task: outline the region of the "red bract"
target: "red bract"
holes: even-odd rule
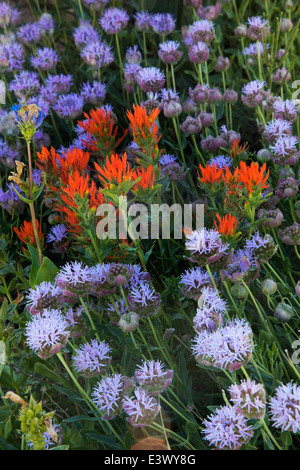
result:
[[[92,152],[99,152],[101,156],[110,155],[113,151],[123,140],[127,134],[128,130],[123,131],[123,136],[117,139],[118,128],[110,112],[106,112],[104,108],[98,108],[95,110],[91,110],[89,115],[84,113],[86,120],[84,121],[78,121],[78,125],[86,131],[89,135],[88,142],[84,141],[84,143]]]

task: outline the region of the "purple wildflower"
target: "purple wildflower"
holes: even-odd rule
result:
[[[199,266],[209,264],[214,269],[219,269],[228,260],[228,251],[229,245],[222,242],[221,236],[218,231],[211,229],[209,230],[203,227],[203,229],[192,231],[186,238],[186,248],[191,254],[191,261],[199,264]]]
[[[253,338],[253,334],[250,325],[243,319],[236,319],[217,329],[213,332],[206,330],[201,331],[193,341],[192,350],[197,362],[207,366],[212,366],[231,371],[237,370],[242,366],[248,363],[251,359],[254,347]]]
[[[111,48],[106,42],[95,41],[87,44],[82,50],[80,54],[82,58],[86,63],[94,68],[98,69],[107,66],[114,61],[114,57]]]
[[[201,64],[207,61],[209,57],[209,49],[205,43],[200,41],[197,43],[192,45],[189,49],[189,53],[188,53],[190,61],[194,63]]]
[[[200,267],[195,267],[185,271],[185,273],[181,275],[180,281],[181,287],[182,285],[181,292],[188,298],[192,298],[197,301],[201,295],[203,287],[211,285],[211,279],[207,271],[204,270]]]
[[[200,42],[210,43],[214,39],[215,35],[213,28],[214,24],[210,21],[204,19],[195,22],[191,25],[188,28],[185,32],[183,36],[183,41],[186,45],[191,46]]]
[[[147,317],[158,313],[160,306],[160,294],[155,292],[152,286],[147,282],[142,282],[129,290],[128,299],[129,308],[136,313],[137,313],[142,317]]]
[[[35,44],[39,42],[41,38],[41,30],[39,24],[36,22],[32,23],[28,23],[20,27],[18,31],[17,32],[17,36],[20,42],[28,45],[32,43]]]
[[[297,434],[300,430],[300,386],[292,382],[290,382],[285,385],[280,385],[276,390],[274,396],[270,398],[270,417],[273,422],[275,427],[281,429],[281,431],[290,431]]]
[[[51,92],[56,93],[58,94],[63,93],[63,94],[68,93],[73,83],[73,79],[72,75],[69,75],[60,74],[56,75],[48,75],[48,76],[45,81],[48,93],[51,89]]]
[[[156,399],[150,395],[148,395],[146,391],[142,389],[137,388],[134,392],[134,396],[132,397],[125,396],[122,402],[123,409],[128,416],[127,421],[134,427],[144,427],[152,424],[160,410],[160,406]]]
[[[75,43],[78,48],[83,48],[89,44],[99,42],[101,37],[99,34],[87,20],[83,21],[84,20],[80,20],[80,24],[75,30],[73,34],[74,39]]]
[[[85,343],[81,345],[79,349],[75,349],[75,354],[73,358],[75,368],[78,372],[86,377],[89,377],[102,374],[110,365],[111,361],[111,357],[109,354],[111,349],[105,341],[99,342],[96,338],[89,343]]]
[[[66,95],[60,95],[58,98],[56,103],[53,108],[60,117],[64,119],[75,119],[79,117],[82,113],[83,105],[84,107],[84,102],[83,97],[75,93],[70,93]]]
[[[174,65],[178,63],[181,59],[183,54],[179,49],[181,44],[177,41],[165,41],[164,43],[160,43],[159,46],[158,55],[162,62]]]
[[[55,24],[52,15],[49,13],[43,13],[37,23],[40,29],[41,36],[44,36],[48,35],[52,36],[54,34]]]
[[[29,322],[27,322],[25,330],[26,342],[31,349],[42,359],[46,359],[59,352],[66,344],[69,336],[69,325],[67,320],[62,314],[60,310],[44,310],[42,315],[38,314]]]
[[[104,83],[96,81],[93,81],[92,85],[88,82],[82,84],[81,90],[81,94],[83,97],[85,102],[91,104],[97,105],[101,104],[104,100],[106,95],[106,88]]]
[[[141,68],[138,72],[136,76],[136,80],[138,84],[142,89],[143,91],[148,92],[154,92],[152,93],[158,92],[164,87],[165,81],[165,77],[164,73],[159,70],[158,68],[154,67],[147,67],[145,68]]]
[[[0,161],[3,165],[9,167],[7,168],[11,168],[15,167],[15,159],[19,157],[18,152],[17,152],[12,148],[1,138],[0,139]]]
[[[125,10],[117,8],[111,8],[107,9],[101,18],[100,17],[99,23],[101,27],[108,35],[120,33],[119,32],[126,27],[129,20],[129,16]]]
[[[120,374],[116,374],[113,376],[108,376],[99,381],[93,391],[92,396],[92,400],[103,414],[102,420],[109,420],[115,418],[121,411],[122,402],[124,386],[124,377]]]
[[[169,13],[158,13],[150,16],[150,25],[154,32],[158,34],[163,37],[164,37],[170,34],[175,28],[175,20],[173,16]]]
[[[56,244],[62,242],[67,236],[67,227],[63,224],[58,224],[51,228],[48,234],[46,239],[47,243],[54,243]]]
[[[247,28],[247,34],[249,38],[255,41],[260,40],[264,37],[268,36],[270,32],[270,28],[268,25],[268,21],[263,19],[261,16],[257,16],[259,17],[254,17],[248,18],[247,22],[249,26]]]
[[[31,57],[31,63],[33,67],[42,71],[47,71],[52,69],[55,68],[59,59],[56,50],[49,48],[45,47],[42,49],[37,49],[36,54],[36,56]]]
[[[245,105],[249,107],[254,107],[262,104],[263,100],[268,96],[269,92],[264,91],[263,89],[267,82],[263,81],[256,80],[248,83],[242,88],[242,100]]]
[[[159,395],[168,388],[171,383],[173,379],[174,372],[170,369],[168,370],[164,370],[165,365],[158,361],[154,361],[152,360],[147,362],[145,360],[142,365],[137,367],[135,374],[136,379],[141,388],[145,390],[149,394],[154,396]]]
[[[126,83],[132,85],[136,83],[136,77],[137,73],[141,70],[141,66],[139,64],[135,63],[129,63],[124,65],[124,75]]]
[[[232,165],[232,158],[228,156],[220,155],[221,156],[212,157],[208,162],[208,163],[211,167],[214,163],[219,168],[225,169],[226,167],[226,166],[230,168]]]
[[[230,386],[229,390],[231,399],[238,411],[244,416],[249,419],[259,419],[263,418],[265,414],[266,404],[266,394],[263,385],[259,384],[252,380],[248,379],[243,381],[239,384],[234,384]]]
[[[284,101],[281,99],[277,99],[274,103],[273,107],[274,111],[274,116],[276,120],[278,118],[285,119],[291,122],[295,122],[297,119],[297,107],[293,101],[288,99]]]
[[[65,295],[71,297],[84,295],[90,292],[92,285],[92,277],[90,268],[88,266],[84,266],[82,262],[78,261],[74,261],[66,264],[59,272],[56,278],[56,282],[58,286],[62,289]]]
[[[279,136],[287,135],[291,135],[292,133],[292,125],[289,121],[279,118],[269,122],[265,127],[264,133],[268,142],[270,143],[274,143]]]
[[[44,281],[42,283],[30,289],[27,295],[27,301],[26,306],[29,312],[33,315],[40,313],[45,309],[57,309],[62,305],[63,301],[63,293],[61,289],[53,283]]]
[[[210,415],[202,424],[206,427],[203,431],[205,435],[204,439],[208,440],[210,444],[215,446],[219,450],[237,450],[239,449],[250,440],[253,435],[253,430],[251,425],[248,425],[247,419],[243,415],[239,413],[236,407],[223,406],[215,411],[215,413]]]
[[[130,64],[139,64],[142,60],[142,55],[140,51],[139,50],[137,45],[132,46],[134,47],[129,47],[126,51],[126,53],[125,58],[129,65]]]
[[[35,72],[26,71],[22,71],[10,82],[9,87],[10,91],[13,91],[17,97],[22,99],[29,94],[34,94],[39,91],[40,87],[40,82],[38,76]]]
[[[90,10],[100,11],[107,5],[108,5],[110,0],[83,0],[83,3],[86,7],[92,9]]]
[[[0,65],[1,69],[7,70],[10,72],[14,72],[22,69],[25,60],[23,48],[18,42],[14,41],[12,42],[6,42],[1,46],[0,53]]]
[[[135,21],[135,26],[138,32],[139,31],[146,31],[150,29],[150,21],[151,15],[150,13],[145,11],[140,11],[142,12],[138,12],[134,15]]]
[[[272,161],[273,159],[275,163],[283,165],[286,164],[295,164],[299,158],[299,154],[297,151],[298,137],[289,135],[280,135],[275,141],[273,145],[270,145],[270,148],[273,152]]]

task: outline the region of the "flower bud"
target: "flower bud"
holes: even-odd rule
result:
[[[292,21],[288,18],[282,18],[281,22],[280,23],[280,31],[286,33],[292,30],[293,26],[293,25]]]
[[[246,288],[242,283],[238,282],[231,287],[231,292],[234,297],[239,300],[242,300],[248,297],[248,292]]]
[[[267,296],[274,294],[277,290],[277,283],[271,279],[266,279],[262,282],[261,286],[261,290],[264,295]]]
[[[278,226],[282,223],[283,219],[283,214],[278,208],[274,210],[259,209],[257,216],[258,219],[265,219],[261,221],[262,226],[273,228]]]
[[[293,308],[290,305],[283,302],[280,302],[275,309],[274,313],[274,317],[280,320],[283,324],[289,321],[293,316],[295,312]]]
[[[165,104],[163,109],[165,117],[172,118],[180,115],[182,111],[182,107],[179,102],[173,101],[169,101],[169,102]]]
[[[226,89],[223,95],[223,99],[225,103],[229,103],[232,104],[238,101],[238,95],[236,91],[235,90],[227,89]]]
[[[262,163],[270,160],[271,154],[268,149],[260,149],[257,153],[257,160]]]
[[[295,288],[295,291],[299,299],[300,299],[300,282],[299,280]]]
[[[278,235],[280,239],[284,244],[289,245],[300,245],[300,225],[296,222],[295,221],[292,225],[281,230],[279,228],[278,233]]]
[[[129,333],[134,331],[138,328],[140,316],[137,314],[133,312],[129,312],[128,314],[124,314],[120,319],[118,325],[121,329],[123,331],[126,333]]]
[[[236,28],[235,28],[234,32],[235,36],[239,37],[242,38],[240,37],[245,37],[247,34],[247,29],[246,25],[241,24]]]
[[[219,56],[217,59],[217,62],[215,66],[214,65],[214,70],[217,72],[222,72],[228,70],[228,69],[230,66],[230,62],[228,58],[226,57]]]
[[[285,180],[281,179],[279,179],[278,184],[275,190],[275,195],[280,199],[289,198],[293,197],[297,194],[299,189],[297,181],[292,177],[289,177]]]

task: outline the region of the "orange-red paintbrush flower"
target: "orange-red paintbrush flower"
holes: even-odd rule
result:
[[[216,217],[218,219],[219,225],[217,224],[216,220],[214,220],[214,224],[218,232],[226,237],[233,236],[238,223],[235,217],[231,213],[227,214],[221,218],[219,214],[217,212]]]
[[[205,168],[204,168],[200,163],[199,168],[201,172],[201,176],[198,170],[197,174],[199,178],[202,183],[206,185],[210,185],[214,188],[214,185],[222,182],[223,174],[223,169],[216,167],[218,166],[214,163],[211,165],[207,164]]]
[[[112,154],[110,158],[107,155],[106,159],[105,164],[102,168],[95,162],[95,167],[98,173],[98,176],[104,186],[104,187],[108,187],[113,184],[113,185],[120,186],[124,182],[129,181],[134,178],[134,170],[131,169],[127,160],[127,154],[125,153],[121,156],[117,154]]]
[[[35,245],[35,240],[33,228],[33,225],[31,221],[30,222],[24,221],[23,225],[21,226],[19,231],[15,226],[14,229],[15,233],[17,234],[22,243],[27,244]],[[36,220],[37,227],[39,239],[42,240],[43,238],[43,234],[41,230],[41,226],[39,224],[38,220]]]
[[[265,175],[266,169],[266,163],[260,168],[258,162],[252,162],[249,167],[244,161],[240,162],[239,177],[239,181],[245,185],[250,193],[258,189],[260,190],[264,189],[268,187],[267,180],[269,176],[269,169]]]

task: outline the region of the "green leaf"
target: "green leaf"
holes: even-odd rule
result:
[[[283,431],[281,434],[281,441],[284,447],[285,448],[287,449],[291,444],[292,446],[293,441],[291,433],[287,431]]]
[[[49,282],[54,280],[58,272],[58,269],[54,263],[47,257],[43,257],[43,261],[42,264],[38,270],[36,276],[34,283],[34,285],[38,285],[42,282],[44,281]]]
[[[27,244],[27,248],[30,253],[32,262],[31,271],[30,270],[29,280],[31,287],[34,287],[35,283],[35,279],[40,266],[39,258],[37,249],[32,246],[33,245]]]
[[[34,366],[34,372],[38,374],[48,378],[52,381],[56,383],[60,383],[60,384],[65,386],[66,387],[70,387],[70,386],[69,382],[56,372],[53,371],[44,364],[37,362]]]
[[[58,445],[60,446],[56,446],[49,449],[50,450],[56,450],[60,451],[65,450],[69,450],[69,445]]]

